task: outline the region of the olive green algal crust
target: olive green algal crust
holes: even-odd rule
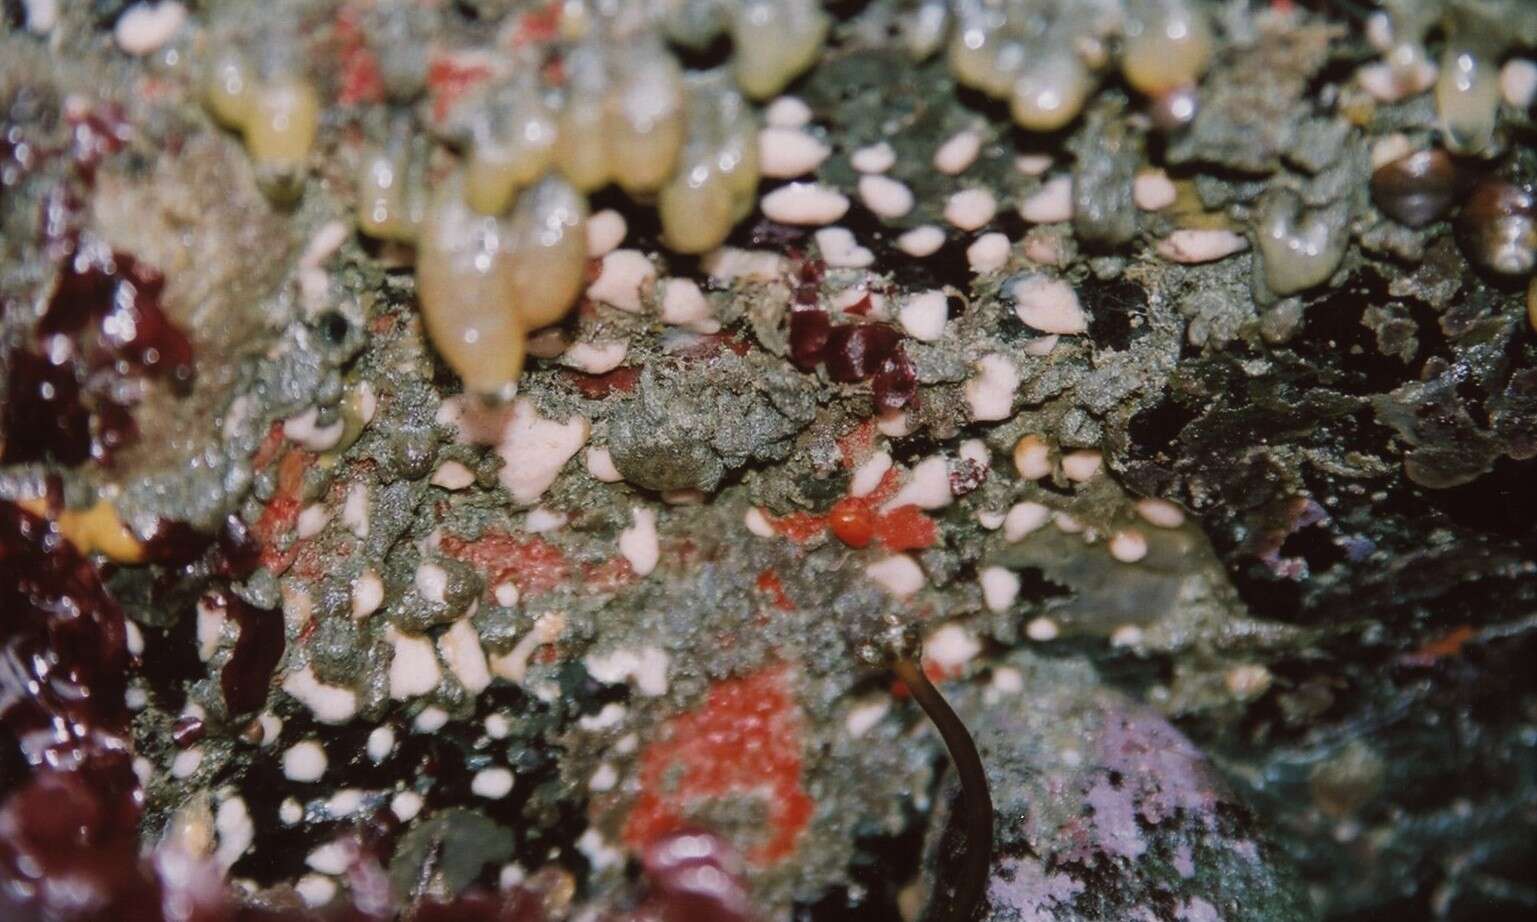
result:
[[[936,681],[977,742],[998,816],[983,918],[1301,919],[1391,912],[1467,918],[1528,908],[1537,776],[1537,692],[1530,674],[1537,612],[1537,353],[1523,279],[1490,271],[1449,208],[1417,228],[1395,220],[1370,191],[1380,146],[1453,150],[1462,182],[1537,180],[1530,106],[1442,98],[1416,67],[1472,42],[1479,67],[1532,57],[1537,19],[1524,4],[1410,2],[1290,13],[1259,3],[1197,4],[1211,29],[1191,120],[1169,127],[1165,98],[1124,74],[1118,34],[1069,122],[1052,132],[1023,129],[1012,87],[961,86],[948,50],[913,57],[923,10],[974,11],[986,5],[877,2],[835,10],[823,56],[785,89],[811,110],[805,132],[829,151],[805,176],[852,200],[842,225],[872,254],[869,269],[831,267],[814,231],[748,215],[725,244],[775,255],[775,280],[710,278],[711,257],[678,254],[647,195],[591,190],[588,217],[613,208],[657,277],[633,311],[586,297],[541,343],[535,330],[516,388],[520,418],[582,435],[542,491],[517,480],[538,461],[515,451],[556,430],[519,430],[473,399],[425,332],[410,248],[388,234],[358,233],[360,166],[408,123],[400,148],[424,193],[464,166],[472,147],[430,129],[435,96],[402,97],[439,52],[483,51],[542,4],[357,5],[385,87],[378,102],[343,102],[348,34],[331,3],[191,4],[187,26],[143,58],[120,53],[111,34],[127,3],[74,7],[42,38],[13,17],[0,37],[0,139],[66,152],[76,111],[118,112],[131,131],[85,183],[65,155],[0,160],[0,371],[28,348],[60,271],[45,245],[44,202],[59,187],[79,195],[86,230],[166,274],[165,310],[194,340],[196,382],[185,395],[152,381],[132,409],[140,437],[107,465],[0,465],[0,499],[32,500],[57,476],[67,507],[105,500],[140,538],[168,519],[214,532],[231,512],[262,533],[264,566],[233,580],[209,563],[114,565],[108,583],[144,636],[134,737],[146,781],[145,841],[201,824],[240,797],[255,836],[228,872],[271,906],[294,900],[311,852],[378,814],[394,816],[389,874],[400,896],[443,894],[541,868],[570,877],[578,910],[633,903],[636,805],[687,783],[678,770],[652,789],[647,768],[741,680],[786,690],[795,781],[811,806],[785,855],[750,862],[746,882],[764,915],[911,917],[954,893],[964,866],[958,792],[921,710],[890,690],[891,638],[922,634]],[[949,299],[941,337],[901,340],[918,386],[898,435],[872,386],[797,360],[791,314],[807,306],[854,325],[860,290],[884,301],[887,323],[919,291]],[[216,123],[201,90],[207,41],[245,35],[313,83],[319,104],[312,151],[275,173],[247,128]],[[920,517],[935,531],[907,549],[923,584],[905,599],[866,570],[891,555],[815,522],[792,541],[794,515],[822,516],[848,498],[873,452],[891,456],[899,483],[940,457],[953,490]],[[259,713],[229,715],[220,682],[238,631],[222,623],[201,659],[198,602],[216,588],[284,618],[285,651]],[[680,813],[753,855],[775,821],[770,797],[700,791]],[[1086,326],[1053,344],[1020,318],[1019,281],[1044,274],[1072,287]],[[914,206],[882,220],[860,202],[856,152],[884,141]],[[986,357],[1001,355],[1017,377],[1003,419],[976,419],[973,387]],[[719,333],[662,322],[664,281],[696,281]],[[1234,251],[1202,263],[1171,259],[1162,245],[1186,230],[1235,233]],[[1039,224],[1018,211],[1057,177],[1071,178],[1070,217]],[[988,190],[998,215],[973,233],[946,220],[952,194]],[[303,741],[320,741],[328,763],[318,782],[290,777],[284,755]],[[954,175],[934,168],[935,151],[966,130],[978,133],[976,160]],[[591,375],[570,358],[571,345],[623,344],[617,370]],[[1165,171],[1175,199],[1157,210],[1138,204],[1134,184],[1150,168]],[[1003,265],[973,272],[966,249],[988,231],[1008,237]],[[465,625],[492,668],[489,683],[450,662]],[[407,694],[393,668],[424,648],[438,679]],[[1048,446],[1049,474],[1022,477],[1016,447],[1030,435]],[[944,229],[939,253],[915,258],[897,240],[925,224]],[[642,535],[642,513],[656,516],[657,568],[640,575]],[[503,767],[516,779],[502,798],[476,793],[477,774]],[[1101,452],[1100,471],[1080,482],[1062,464],[1080,450]],[[712,29],[684,18],[676,47],[708,46]],[[1184,514],[1155,525],[1138,500],[1165,499]],[[306,682],[351,697],[336,720]],[[190,747],[172,738],[189,715],[205,726]],[[1000,572],[1018,580],[1015,594],[993,605]],[[1392,59],[1393,76],[1386,93],[1368,68]],[[678,54],[685,65],[723,63],[699,48]],[[1159,5],[1096,1],[1081,8],[1120,11]],[[1039,526],[1011,538],[1006,512]],[[334,251],[304,259],[335,225]]]

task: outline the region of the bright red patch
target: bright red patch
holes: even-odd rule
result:
[[[828,514],[828,527],[843,543],[851,547],[860,548],[867,547],[875,535],[876,520],[869,505],[862,498],[846,497],[833,505]]]
[[[1428,641],[1417,650],[1399,658],[1405,665],[1428,666],[1443,658],[1460,655],[1463,647],[1474,635],[1474,629],[1469,625],[1460,625],[1438,638]]]
[[[642,790],[623,825],[622,838],[628,847],[640,851],[660,836],[686,826],[695,806],[719,797],[761,797],[768,816],[763,838],[747,851],[748,860],[759,866],[770,866],[794,852],[815,806],[802,785],[800,713],[787,687],[788,669],[775,665],[744,677],[715,682],[705,702],[694,710],[670,719],[640,756],[639,775]]]
[[[349,5],[339,9],[335,23],[335,37],[340,65],[338,102],[343,105],[378,102],[384,98],[384,88],[376,57],[366,44],[366,38],[359,22],[359,10]]]
[[[287,551],[278,551],[278,539],[293,530],[300,512],[299,496],[304,472],[315,459],[315,454],[294,448],[285,453],[278,463],[277,488],[252,529],[261,547],[261,563],[275,574],[282,574],[291,566],[299,549],[291,545]]]
[[[635,389],[640,373],[639,368],[634,366],[621,366],[603,374],[593,375],[571,370],[563,370],[564,377],[587,399],[601,399],[613,393],[630,393]]]
[[[837,440],[844,466],[851,470],[864,463],[873,453],[876,431],[876,425],[873,419],[867,419]]]
[[[544,7],[524,13],[520,19],[512,41],[513,47],[520,47],[527,44],[548,42],[557,37],[561,18],[560,3],[551,3]]]
[[[934,545],[938,539],[938,530],[935,522],[915,505],[903,505],[880,516],[874,523],[874,533],[877,540],[890,551],[902,551],[926,548]]]
[[[770,517],[770,523],[777,533],[796,543],[803,543],[823,533],[826,523],[824,516],[806,512],[796,512],[780,517]]]
[[[524,596],[552,591],[566,581],[569,569],[565,555],[559,547],[537,536],[522,536],[499,532],[489,532],[473,540],[445,534],[439,548],[447,555],[470,564],[484,576],[489,590],[506,581],[512,582]]]
[[[435,120],[442,121],[453,107],[467,91],[490,76],[490,69],[486,65],[477,63],[460,63],[449,57],[438,57],[429,63],[427,82],[432,100],[433,116]]]
[[[772,569],[765,569],[757,576],[756,585],[759,590],[767,594],[776,608],[785,611],[793,611],[796,607],[785,591],[782,581],[778,574]]]

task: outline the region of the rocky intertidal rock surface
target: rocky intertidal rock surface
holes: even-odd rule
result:
[[[1170,0],[271,0],[0,3],[0,918],[42,920],[906,920],[966,915],[963,881],[980,868],[958,772],[892,662],[919,662],[974,736],[996,810],[977,920],[1523,918],[1537,901],[1537,340],[1537,6],[1518,0],[1386,0],[1380,3]]]

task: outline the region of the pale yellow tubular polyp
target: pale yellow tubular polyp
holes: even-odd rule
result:
[[[240,131],[249,119],[254,105],[253,79],[249,64],[237,50],[225,47],[214,59],[208,70],[204,96],[205,104],[214,118],[226,127]]]
[[[674,171],[684,139],[685,127],[682,74],[676,62],[659,44],[648,44],[632,53],[608,99],[606,136],[610,169],[615,180],[630,194],[647,194],[657,192]]]
[[[607,80],[600,54],[593,46],[580,46],[567,57],[567,92],[559,120],[558,137],[555,146],[555,163],[572,185],[582,192],[591,192],[605,185],[611,177],[608,149],[605,140],[605,102]]]
[[[466,195],[470,205],[482,214],[503,214],[511,204],[516,193],[545,173],[553,161],[557,136],[556,118],[544,101],[535,78],[515,81],[490,97],[471,127],[472,140],[465,171]]]
[[[527,329],[513,302],[515,287],[511,261],[512,233],[505,221],[474,212],[464,201],[462,183],[457,178],[441,187],[429,210],[418,245],[416,274],[418,295],[428,334],[439,353],[461,378],[467,391],[489,395],[503,395],[510,392],[522,369]]]
[[[554,323],[563,317],[575,303],[583,288],[587,257],[585,227],[587,208],[585,199],[562,178],[551,176],[530,187],[519,199],[509,220],[515,237],[511,257],[511,284],[517,312],[526,329],[534,329]]]
[[[1213,46],[1213,37],[1204,10],[1180,0],[1147,4],[1151,9],[1129,20],[1121,58],[1121,69],[1129,84],[1142,93],[1154,96],[1195,83],[1209,64]]]
[[[753,99],[764,99],[778,92],[817,58],[831,22],[816,0],[743,0],[731,20],[737,83]]]

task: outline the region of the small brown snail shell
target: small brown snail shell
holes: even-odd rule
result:
[[[1456,221],[1457,236],[1466,256],[1478,266],[1501,275],[1525,276],[1537,268],[1537,199],[1530,190],[1503,180],[1491,178],[1482,181],[1472,190]]]
[[[1373,201],[1382,212],[1399,223],[1414,228],[1422,227],[1437,220],[1447,212],[1456,199],[1459,185],[1459,173],[1456,163],[1444,150],[1433,149],[1411,153],[1383,165],[1373,172],[1370,181],[1370,189]]]

